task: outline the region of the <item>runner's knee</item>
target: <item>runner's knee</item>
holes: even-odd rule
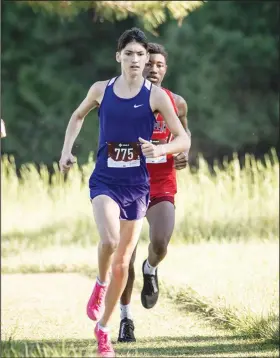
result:
[[[102,250],[108,252],[106,253],[111,253],[115,252],[116,249],[118,245],[118,240],[106,237],[108,238],[102,238],[101,244]]]
[[[126,274],[127,276],[128,270],[128,264],[124,262],[116,262],[112,264],[112,273],[115,279],[119,280],[125,277]]]
[[[151,241],[152,248],[154,253],[159,256],[165,254],[167,251],[168,244],[171,238],[163,235],[161,236],[154,236],[152,240]]]

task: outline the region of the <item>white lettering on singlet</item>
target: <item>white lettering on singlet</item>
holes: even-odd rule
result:
[[[131,143],[122,143],[108,142],[108,153],[107,166],[113,168],[123,168],[136,167],[140,166],[140,143],[135,142]]]

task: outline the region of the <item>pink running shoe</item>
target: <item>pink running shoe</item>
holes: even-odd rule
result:
[[[104,308],[104,300],[107,288],[107,286],[101,286],[96,280],[96,283],[90,298],[87,305],[87,314],[90,319],[94,321],[97,321],[101,316],[103,312]]]
[[[115,357],[115,353],[112,345],[110,340],[109,333],[107,332],[102,331],[99,327],[98,323],[97,323],[94,330],[94,333],[98,343],[98,349],[97,351],[99,356],[102,357]]]

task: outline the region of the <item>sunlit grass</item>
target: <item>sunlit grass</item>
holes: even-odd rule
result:
[[[199,170],[188,169],[178,172],[178,193],[176,199],[176,216],[177,224],[175,228],[174,235],[177,241],[194,242],[209,240],[246,240],[252,237],[263,239],[277,238],[279,231],[279,163],[274,149],[270,156],[266,155],[264,163],[247,155],[244,167],[241,169],[237,158],[230,162],[223,162],[224,169],[219,169],[217,164],[214,168],[214,174],[210,172],[205,161],[200,157]],[[98,236],[92,214],[88,190],[88,179],[94,167],[94,163],[91,157],[87,165],[80,167],[76,166],[71,170],[67,181],[64,181],[56,165],[54,165],[54,173],[51,177],[46,167],[41,165],[38,172],[34,164],[26,164],[20,168],[21,180],[16,174],[16,167],[13,159],[3,156],[2,162],[2,247],[4,256],[8,252],[22,250],[26,247],[38,249],[52,245],[69,245],[77,243],[82,246],[87,246],[98,241]],[[148,232],[147,224],[145,223],[141,238],[147,238]]]
[[[93,336],[93,323],[89,321],[85,313],[85,306],[94,281],[86,276],[78,274],[57,274],[18,274],[2,276],[2,357],[64,357],[68,356],[81,357],[96,357],[96,342]],[[201,296],[189,289],[177,286],[174,291],[174,283],[165,277],[161,270],[161,293],[159,301],[152,310],[145,310],[140,303],[139,290],[141,286],[139,267],[142,260],[140,249],[137,265],[137,283],[133,292],[132,303],[132,311],[136,328],[137,343],[131,345],[115,344],[118,356],[162,356],[207,357],[211,356],[220,357],[277,357],[278,352],[277,347],[269,337],[261,336],[250,330],[241,329],[240,323],[233,325],[236,319],[236,314],[228,309],[227,316],[217,302],[210,303]],[[119,310],[117,309],[110,324],[113,342],[116,341],[119,325]],[[220,320],[231,318],[231,329]],[[175,272],[174,268],[167,262],[168,267]],[[171,253],[170,260],[175,259]],[[163,280],[167,286],[163,288]],[[182,246],[177,248],[184,250]]]
[[[251,240],[246,243],[207,243],[180,245],[171,243],[167,257],[160,266],[159,273],[161,292],[181,307],[182,312],[194,311],[209,319],[225,327],[234,329],[249,336],[268,339],[274,342],[279,340],[279,259],[278,255],[279,245],[276,240],[264,242]],[[2,259],[2,273],[59,273],[79,273],[87,276],[94,280],[96,276],[97,262],[97,247],[86,248],[74,247],[53,247],[40,252],[28,251]],[[140,244],[136,260],[136,288],[141,289],[142,282],[141,265],[147,254],[147,245]],[[137,307],[140,302],[131,304]]]
[[[197,171],[189,169],[178,172],[178,193],[176,199],[176,226],[166,259],[160,264],[159,275],[161,294],[159,306],[163,304],[169,315],[158,313],[151,321],[155,331],[162,336],[168,332],[167,338],[152,343],[146,336],[144,312],[139,309],[139,298],[132,301],[133,309],[138,321],[140,339],[135,347],[118,347],[119,356],[187,356],[208,357],[210,353],[216,357],[277,357],[279,353],[274,344],[279,344],[279,232],[279,163],[274,150],[263,162],[247,155],[244,167],[240,168],[239,159],[223,163],[223,169],[214,166],[214,173],[210,172],[205,161],[201,157]],[[19,180],[13,158],[3,156],[2,161],[2,260],[1,264],[2,274],[25,273],[64,273],[81,274],[84,279],[90,278],[90,288],[96,275],[97,263],[96,245],[98,238],[88,194],[87,182],[94,165],[92,159],[82,167],[75,166],[65,182],[56,165],[52,177],[44,165],[38,171],[33,163],[21,167]],[[12,291],[10,275],[5,275],[6,285],[11,288],[2,301],[2,307],[10,319],[3,319],[6,337],[2,346],[2,357],[95,356],[95,347],[83,322],[77,327],[76,317],[84,317],[84,303],[87,299],[87,289],[69,278],[75,288],[79,286],[83,296],[77,313],[75,295],[68,294],[72,301],[71,313],[60,311],[63,305],[54,301],[61,284],[53,292],[50,288],[40,299],[44,286],[38,291],[34,290],[40,280],[39,275],[34,275],[33,288],[28,289],[23,275]],[[148,227],[146,221],[140,241],[136,263],[136,275],[135,290],[139,292],[142,286],[141,265],[147,254]],[[41,312],[34,310],[33,303],[37,296],[39,304],[47,303],[54,308],[43,309],[42,314],[47,314],[47,325],[40,328],[34,323]],[[200,341],[210,323],[211,330],[218,326],[224,332],[206,342]],[[171,336],[169,321],[173,323],[181,337]],[[192,315],[198,317],[205,327],[200,331]],[[67,322],[65,332],[59,328],[64,316]],[[66,341],[74,332],[78,334],[77,340]],[[61,300],[65,299],[66,286],[61,292]],[[119,322],[118,318],[114,326],[116,332]],[[19,309],[15,315],[14,308],[15,303]],[[227,342],[234,334],[237,338]],[[52,340],[52,336],[59,337],[57,341]],[[25,299],[22,288],[27,292]],[[193,340],[185,332],[193,336]]]
[[[154,338],[152,341],[148,339],[129,345],[119,344],[114,346],[117,352],[117,357],[186,357],[207,358],[211,357],[236,358],[279,358],[279,352],[276,347],[270,344],[256,339],[254,340],[242,336],[232,337],[205,337],[205,340],[200,340],[201,336],[190,339],[186,336],[176,340],[167,336],[160,339]],[[2,358],[37,358],[50,357],[54,358],[61,357],[71,357],[75,358],[86,357],[96,357],[96,346],[94,340],[66,340],[49,342],[45,341],[37,342],[35,341],[3,342],[2,347]]]

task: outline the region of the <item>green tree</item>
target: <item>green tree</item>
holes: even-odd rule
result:
[[[152,31],[167,20],[167,15],[181,23],[183,20],[189,13],[202,5],[204,1],[64,1],[66,0],[53,2],[49,1],[23,1],[21,2],[32,7],[35,11],[42,10],[48,13],[55,14],[66,17],[71,17],[76,16],[82,12],[92,9],[94,12],[95,19],[103,19],[111,21],[118,21],[127,19],[130,16],[135,16],[140,18],[143,24],[145,29]]]
[[[104,79],[114,76],[118,70],[118,66],[115,60],[116,42],[117,38],[125,29],[134,25],[133,19],[129,19],[115,24],[98,22],[93,26],[91,13],[87,12],[80,14],[73,22],[54,16],[47,16],[43,14],[35,14],[28,6],[18,6],[14,3],[6,2],[2,8],[3,21],[5,25],[2,32],[2,117],[6,121],[8,136],[2,146],[2,151],[15,155],[17,162],[42,162],[50,164],[60,156],[66,126],[71,114],[77,105],[81,102],[90,86],[97,79]],[[75,145],[74,152],[80,156],[81,161],[87,160],[88,152],[97,147],[98,123],[96,116],[96,111],[92,111],[86,121],[82,132]]]
[[[190,15],[180,28],[170,23],[160,29],[161,39],[170,53],[169,70],[165,84],[185,97],[189,105],[189,121],[193,136],[193,145],[209,157],[234,151],[262,152],[277,144],[279,129],[279,51],[278,47],[279,35],[278,29],[279,11],[279,4],[272,1],[256,2],[217,1],[208,3]]]
[[[169,51],[169,66],[165,86],[186,97],[189,107],[189,123],[193,138],[192,155],[200,151],[208,158],[237,151],[262,152],[277,144],[279,120],[278,45],[278,4],[271,1],[259,2],[208,2],[188,16],[179,28],[175,20],[168,20],[157,28],[159,36],[148,35],[149,39],[163,43]],[[120,71],[115,59],[117,39],[125,29],[141,24],[140,18],[128,16],[126,20],[112,22],[94,18],[93,10],[83,11],[69,18],[42,11],[34,12],[31,7],[14,2],[2,2],[2,116],[6,123],[8,137],[2,141],[2,152],[14,154],[18,163],[31,162],[51,164],[59,158],[66,126],[72,112],[81,101],[94,81],[113,77]],[[98,126],[97,111],[91,111],[75,144],[74,153],[78,155],[79,163],[87,160],[89,151],[97,150]]]
[[[72,112],[84,97],[91,84],[97,79],[106,79],[115,75],[119,70],[115,58],[116,42],[119,35],[126,29],[136,24],[136,15],[143,14],[145,26],[152,30],[166,19],[166,10],[180,22],[190,11],[198,6],[203,1],[189,2],[109,2],[79,2],[63,1],[51,2],[23,1],[21,2],[2,2],[3,29],[2,34],[2,116],[6,120],[8,131],[8,140],[3,142],[2,151],[14,155],[19,163],[29,161],[51,163],[59,157],[67,122]],[[96,149],[98,137],[98,124],[96,111],[94,111],[85,122],[82,132],[76,141],[74,151],[82,162],[87,160],[88,152]]]

